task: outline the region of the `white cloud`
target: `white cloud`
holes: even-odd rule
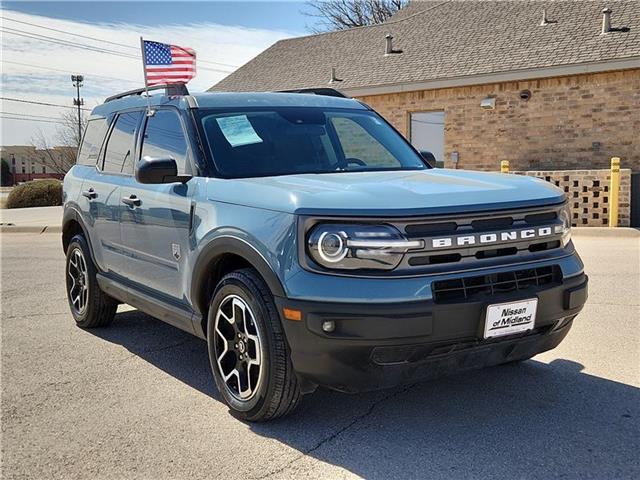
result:
[[[139,37],[194,48],[198,55],[198,76],[188,84],[191,91],[203,91],[229,74],[235,68],[206,62],[215,62],[237,66],[242,65],[279,39],[289,37],[291,33],[281,31],[253,29],[205,22],[160,25],[153,27],[130,24],[92,24],[25,14],[2,8],[3,28],[30,35],[42,35],[80,44],[116,51],[126,55],[139,55]],[[2,96],[71,106],[75,91],[68,76],[72,73],[84,74],[85,81],[81,93],[88,108],[100,103],[106,96],[143,85],[141,60],[50,43],[15,35],[6,30],[2,35]],[[49,123],[0,119],[2,125],[0,143],[4,145],[27,144],[39,128],[53,139],[57,125]],[[58,117],[65,109],[2,101],[1,111]],[[13,19],[54,29],[104,40],[101,42],[9,21]],[[118,46],[106,42],[128,45],[132,48]],[[143,3],[138,8],[148,8]]]

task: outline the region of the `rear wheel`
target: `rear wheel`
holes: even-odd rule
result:
[[[90,328],[106,326],[112,322],[117,309],[117,302],[103,292],[99,287],[96,277],[96,269],[91,259],[88,244],[82,235],[76,235],[71,240],[67,249],[65,274],[67,295],[71,312],[78,326],[85,328]]]
[[[262,278],[252,269],[242,269],[227,275],[219,282],[210,304],[207,336],[211,367],[218,388],[227,404],[237,417],[250,421],[265,421],[285,415],[293,411],[299,402],[301,396],[297,379],[290,360],[290,353],[271,293]]]

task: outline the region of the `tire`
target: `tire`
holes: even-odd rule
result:
[[[114,319],[118,303],[101,290],[96,280],[96,268],[92,260],[87,242],[82,235],[76,235],[71,240],[67,249],[65,273],[67,297],[71,311],[77,325],[82,328],[91,328],[108,326]]]
[[[298,406],[301,396],[298,381],[290,359],[290,352],[270,290],[258,273],[252,269],[243,269],[225,275],[217,286],[210,303],[207,327],[208,348],[211,367],[217,387],[233,415],[243,420],[254,422],[261,422],[288,415]]]

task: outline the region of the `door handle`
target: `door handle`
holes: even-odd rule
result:
[[[97,198],[98,195],[93,188],[94,187],[91,187],[87,190],[82,191],[82,195],[90,200]]]
[[[128,197],[124,197],[121,199],[123,203],[131,207],[136,207],[141,205],[141,200],[135,195],[133,194]]]

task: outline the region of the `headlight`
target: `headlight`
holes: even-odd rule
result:
[[[571,225],[572,223],[571,218],[572,214],[570,206],[568,201],[559,212],[559,218],[563,224],[555,226],[555,234],[562,233],[562,243],[565,247],[569,242],[571,238]]]
[[[334,269],[356,270],[361,269],[379,269],[390,270],[398,266],[404,254],[409,250],[424,247],[423,240],[407,240],[396,228],[386,225],[320,224],[312,229],[308,236],[307,247],[309,255],[316,263],[325,268]]]

